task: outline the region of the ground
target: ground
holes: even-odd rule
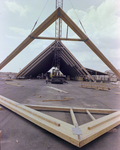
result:
[[[68,106],[72,107],[91,108],[116,109],[120,109],[120,95],[115,93],[120,92],[120,87],[112,88],[108,91],[98,91],[90,89],[82,88],[78,87],[80,84],[80,82],[74,81],[68,81],[68,83],[60,84],[51,84],[50,81],[47,85],[44,80],[15,80],[13,81],[0,81],[0,95],[2,95],[17,102],[24,104],[35,104],[57,106]],[[103,135],[86,145],[81,148],[77,148],[77,147],[63,140],[56,136],[37,126],[21,117],[9,110],[2,106],[2,110],[0,110],[0,130],[2,131],[1,136],[1,150],[57,150],[79,150],[77,149],[86,150],[120,150],[120,126],[116,126],[116,132],[109,132]],[[45,113],[62,120],[72,124],[72,119],[71,121],[70,113],[62,112],[51,112],[43,111]],[[91,120],[88,115],[75,113],[79,125],[87,122]],[[71,97],[75,99],[67,101],[62,101],[44,102],[41,100],[56,99],[62,99],[65,97]],[[52,89],[47,86],[51,86],[68,92],[68,94],[59,92]],[[95,116],[96,118],[99,116]]]

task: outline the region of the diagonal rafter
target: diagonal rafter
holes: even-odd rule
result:
[[[89,48],[103,61],[120,79],[120,73],[118,71],[110,62],[100,51],[93,43],[82,31],[81,29],[80,31],[80,29],[67,15],[63,10],[59,8],[61,13],[61,16],[60,16],[65,23],[79,36],[82,40],[86,40],[84,41],[86,45],[88,45]]]
[[[34,39],[30,37],[35,37],[33,36],[37,37],[39,35],[46,29],[55,21],[56,21],[56,20],[58,17],[58,9],[52,13],[42,24],[29,35],[16,49],[0,64],[0,69],[1,69],[7,64],[17,55],[27,46],[31,43]]]

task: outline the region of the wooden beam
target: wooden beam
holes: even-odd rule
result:
[[[89,115],[92,120],[96,120],[92,114],[87,110],[86,111],[88,115]]]
[[[81,132],[80,128],[78,127],[78,123],[76,119],[75,115],[72,108],[70,108],[70,112],[73,124],[74,124],[75,128],[73,128],[73,130],[77,130],[77,134],[80,130],[80,134],[78,134],[78,140],[80,140],[80,136]]]
[[[76,119],[75,115],[72,108],[70,108],[70,112],[73,124],[74,124],[74,127],[77,123],[78,125],[78,123]]]
[[[87,110],[92,113],[97,114],[108,114],[113,113],[119,110],[113,109],[99,109],[95,108],[97,109],[93,108],[86,108],[72,107],[73,111],[76,112],[86,113],[86,109]],[[22,104],[24,105],[31,108],[38,110],[42,110],[57,111],[62,111],[69,112],[70,111],[70,107],[66,107],[56,106],[52,106],[38,105],[26,104]]]
[[[74,100],[73,99],[75,98],[69,97],[64,97],[64,99]]]
[[[50,99],[48,100],[43,100],[41,101],[46,102],[57,101],[68,101],[70,99]]]
[[[72,38],[61,38],[49,37],[30,37],[33,39],[40,39],[53,40],[59,40],[72,41],[87,41],[85,40]]]
[[[87,123],[83,125],[79,126],[79,127],[81,130],[83,134],[81,136],[81,141],[79,147],[81,147],[92,141],[105,133],[106,133],[120,124],[120,111],[116,112],[115,112],[111,114],[107,115],[103,117]]]
[[[16,82],[12,81],[13,82],[8,81],[10,82],[4,82],[9,85],[17,86],[21,87],[21,85]]]
[[[38,105],[26,104],[22,104],[33,109],[38,110],[42,110],[55,111],[60,111],[63,112],[61,111],[69,112],[70,111],[70,107],[66,107],[52,106]]]
[[[25,76],[26,72],[25,74],[26,70],[27,70],[27,71],[31,69],[31,64],[37,64],[38,63],[38,59],[39,57],[43,57],[45,55],[43,54],[47,52],[46,51],[48,48],[50,52],[52,48],[52,45],[56,42],[52,42],[50,45],[37,56],[28,64],[16,75],[16,77],[23,76]],[[50,47],[50,48],[49,49],[49,47]]]
[[[94,79],[89,73],[86,69],[86,68],[83,67],[81,63],[77,60],[71,52],[61,43],[61,44],[63,47],[61,48],[65,51],[63,52],[67,54],[72,58],[72,60],[74,63],[74,65],[75,63],[78,68],[87,79],[90,80],[90,79],[94,81],[96,81]]]
[[[29,68],[26,67],[24,74],[25,77],[26,75],[26,74],[32,70],[34,67],[35,69],[35,65],[36,67],[38,63],[39,64],[40,61],[44,60],[45,56],[45,53],[44,56],[41,57],[41,59],[37,60],[30,64],[33,64],[28,67]],[[49,49],[49,51],[45,52],[46,54],[46,56],[50,54],[52,52],[50,50],[53,48]]]
[[[117,76],[118,77],[120,78],[120,73],[118,71],[110,62],[100,51],[93,43],[82,31],[83,30],[79,30],[81,29],[69,18],[71,17],[68,17],[66,13],[61,9],[60,8],[61,15],[62,16],[60,16],[63,21],[81,38],[82,39],[87,41],[85,41],[85,45],[86,43],[90,49],[105,63]],[[85,39],[89,39],[87,40]]]
[[[110,121],[111,120],[119,117],[120,119],[120,111],[116,112],[110,115],[106,116],[105,117],[101,119],[100,117],[100,119],[96,121],[92,124],[88,126],[88,129],[91,130],[94,128],[96,128],[102,124],[103,124]],[[120,120],[119,119],[119,121],[120,121]]]
[[[7,64],[17,55],[27,46],[35,39],[30,38],[35,36],[36,37],[39,35],[47,28],[55,21],[56,21],[56,20],[58,17],[58,13],[59,9],[56,10],[41,24],[41,25],[36,28],[38,29],[36,29],[22,42],[9,56],[4,60],[3,61],[0,65],[0,69],[1,69]]]

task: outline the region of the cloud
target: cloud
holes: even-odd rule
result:
[[[114,0],[108,1],[110,0],[105,0],[101,5],[96,8],[94,7],[96,6],[91,6],[86,12],[79,10],[75,9],[77,10],[70,9],[67,13],[75,22],[77,24],[79,24],[79,20],[75,14],[75,11],[79,17],[79,18],[82,22],[89,36],[93,36],[95,37],[99,35],[99,37],[104,36],[109,37],[107,36],[118,36],[119,25],[118,25],[120,22],[120,12],[119,8],[120,4],[119,0]],[[109,32],[110,30],[113,31],[113,34],[111,35]]]
[[[14,32],[18,35],[19,34],[21,36],[29,36],[27,35],[31,32],[30,31],[29,29],[25,29],[17,27],[9,27],[10,30]]]
[[[5,1],[5,3],[9,10],[14,13],[18,12],[20,15],[21,16],[25,16],[26,14],[29,10],[30,9],[26,6],[23,6],[19,4],[18,4],[15,2]]]
[[[120,1],[118,0],[105,0],[105,1],[101,3],[98,7],[93,6],[89,7],[89,8],[86,12],[81,10],[75,9],[77,10],[70,9],[67,13],[70,17],[76,24],[80,26],[80,24],[78,18],[75,13],[76,12],[84,27],[86,31],[88,36],[93,42],[107,58],[111,60],[118,69],[120,65],[120,63],[118,64],[117,60],[120,59],[120,43],[119,45],[120,37],[120,28],[119,30],[120,24],[120,9],[119,11]],[[89,55],[88,52],[86,53],[87,49],[86,47],[85,52],[80,53],[81,57],[82,55],[83,57],[82,61],[88,60],[88,59],[87,55],[85,58],[85,54],[91,56],[91,59],[93,55]],[[95,63],[94,59],[92,59],[91,60],[91,67],[94,61],[94,63]],[[82,28],[83,27],[80,27],[82,30],[84,32]],[[116,56],[118,58],[115,60]],[[83,47],[81,45],[81,47],[79,49]],[[116,60],[116,64],[115,62]]]

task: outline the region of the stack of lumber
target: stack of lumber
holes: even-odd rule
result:
[[[109,84],[104,83],[90,82],[81,82],[81,85],[79,87],[85,88],[89,88],[97,90],[110,90],[109,86],[107,85]]]

